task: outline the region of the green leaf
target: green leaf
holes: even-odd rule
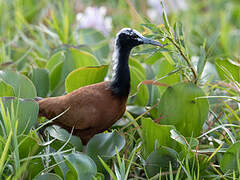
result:
[[[0,80],[0,97],[6,96],[4,97],[9,96],[14,96],[14,91],[12,87],[13,86],[11,86],[7,83],[3,82],[5,81]]]
[[[146,74],[145,69],[142,65],[137,59],[131,58],[129,60],[129,65],[138,69],[141,73],[142,74],[143,74],[145,78]]]
[[[95,66],[99,65],[98,61],[92,54],[88,53],[88,52],[73,48],[68,49],[70,50],[71,54],[75,64],[75,68],[83,67],[88,66]]]
[[[165,9],[165,8],[162,1],[161,0],[161,4],[163,11],[162,16],[164,21],[164,25],[168,32],[170,32],[170,27],[167,16]]]
[[[20,15],[24,16],[20,18],[23,18],[29,22],[33,22],[37,17],[43,8],[45,8],[46,4],[46,1],[43,1],[39,2],[36,0],[20,0],[16,3],[19,3],[17,4],[21,6],[18,7],[18,11],[20,10],[21,12],[17,12],[22,14]],[[36,3],[39,3],[38,6],[35,6]],[[23,19],[20,20],[23,21]]]
[[[198,77],[201,77],[203,71],[206,63],[207,61],[206,53],[203,45],[202,47],[201,45],[200,49],[200,53],[201,53],[198,61],[197,68]]]
[[[177,144],[171,139],[170,135],[171,136],[170,130],[175,128],[173,127],[175,126],[167,125],[161,125],[154,122],[153,121],[152,119],[148,118],[142,118],[142,131],[144,147],[145,153],[144,151],[145,157],[147,156],[154,150],[155,146],[160,146],[175,147],[173,146]]]
[[[51,57],[47,66],[50,72],[50,88],[52,92],[52,95],[62,95],[65,91],[65,79],[68,75],[69,73],[78,68],[82,67],[91,66],[95,66],[99,65],[98,61],[93,55],[88,52],[78,49],[72,47],[68,47],[66,46],[56,53]]]
[[[152,65],[153,64],[161,58],[163,57],[163,54],[161,52],[157,52],[153,54],[146,58],[144,62],[149,65]]]
[[[154,151],[148,156],[145,166],[148,177],[152,177],[159,173],[160,171],[163,172],[168,172],[169,170],[169,162],[174,170],[176,170],[178,165],[177,158],[177,152],[174,150],[170,148],[164,147],[160,147],[160,148]]]
[[[50,136],[61,141],[65,143],[65,142],[69,140],[69,143],[77,149],[75,150],[81,151],[82,149],[82,143],[80,138],[76,136],[74,136],[70,134],[64,129],[63,129],[58,126],[51,126],[46,128]]]
[[[36,155],[36,154],[40,153],[40,152],[43,148],[43,146],[40,146],[38,143],[38,139],[36,138],[34,138],[28,135],[22,135],[18,137],[19,147],[18,146],[19,155],[20,159],[26,158],[30,156]]]
[[[230,169],[230,171],[234,170],[239,172],[240,166],[240,141],[235,142],[237,143],[232,144],[224,154],[221,161],[220,162],[220,166],[223,171],[224,172],[228,172]]]
[[[130,93],[131,95],[136,94],[136,98],[135,103],[140,106],[144,106],[146,105],[148,101],[149,95],[148,91],[147,86],[143,85],[140,86],[140,88],[138,88],[139,84],[144,80],[146,79],[144,74],[141,73],[141,70],[140,70],[133,66],[129,66],[130,68],[130,76],[132,80],[131,81],[131,89]]]
[[[58,63],[50,73],[49,76],[50,90],[53,91],[57,86],[60,82],[61,80],[61,75],[63,66],[63,62],[59,62],[61,63]]]
[[[68,167],[69,167],[71,171],[77,179],[93,179],[93,178],[96,174],[97,173],[97,169],[96,165],[92,159],[88,156],[82,153],[70,153],[72,154],[64,155],[65,160],[66,158],[66,163]]]
[[[0,71],[0,81],[1,79],[6,82],[5,83],[9,84],[13,88],[15,96],[23,98],[31,98],[36,97],[36,90],[32,82],[25,76],[16,72],[10,71]]]
[[[63,50],[62,50],[60,51],[59,51],[52,55],[48,61],[47,65],[46,66],[46,67],[49,71],[50,73],[57,65],[57,64],[61,63],[65,59],[65,55]]]
[[[217,64],[216,68],[218,72],[220,77],[222,80],[226,80],[227,79],[226,76],[227,75],[223,68],[221,67],[223,67],[233,76],[234,80],[237,80],[235,81],[240,82],[240,65],[234,64],[234,62],[227,59],[223,60],[219,59],[217,61],[216,59],[216,64]]]
[[[12,122],[11,123],[15,125],[17,123],[18,125],[17,134],[19,135],[23,133],[26,134],[28,134],[31,128],[37,123],[38,113],[39,108],[37,102],[31,99],[25,99],[9,98],[5,97],[7,98],[1,98],[2,101],[4,106],[5,111],[7,112],[7,108],[10,113],[10,115],[16,116],[16,118],[12,117],[11,118],[11,120],[15,122]],[[0,121],[2,118],[0,113],[0,115]],[[0,110],[2,113],[2,110],[0,106]],[[16,120],[19,122],[16,122],[14,121]],[[0,132],[1,135],[3,133],[1,132]],[[11,108],[12,106],[13,108],[13,109]]]
[[[47,174],[42,174],[38,176],[35,178],[33,179],[36,180],[61,180],[63,179],[59,176],[55,174],[51,173],[45,173]]]
[[[104,63],[104,60],[107,59],[110,51],[109,44],[108,40],[105,38],[103,34],[98,31],[94,29],[81,29],[78,33],[80,41],[80,44],[86,44],[90,46],[94,52],[96,56],[97,56],[101,63]]]
[[[99,156],[105,161],[109,159],[115,155],[116,153],[116,149],[117,147],[118,151],[121,151],[125,144],[125,140],[124,137],[123,137],[116,132],[115,131],[111,133],[101,133],[96,135],[88,142],[86,151],[89,156],[94,160],[98,167],[99,169],[101,166],[101,164],[98,157]]]
[[[31,74],[31,79],[36,88],[37,92],[37,96],[44,97],[46,97],[49,91],[49,75],[47,70],[46,69],[42,69],[38,68],[39,69],[33,69],[32,76]]]
[[[64,158],[62,153],[57,153],[53,155],[54,163],[58,165],[56,167],[55,165],[54,172],[63,178],[66,177],[67,180],[67,172],[69,172],[69,169],[65,162]]]
[[[176,69],[170,62],[166,60],[161,60],[163,61],[160,61],[158,73],[156,77],[156,79],[159,79],[158,82],[170,85],[172,85],[180,81],[180,77],[178,73],[170,74],[168,73],[170,73]],[[159,86],[160,92],[163,93],[166,89],[166,87]],[[163,78],[161,79],[159,78]]]
[[[0,164],[0,173],[1,175],[4,169],[4,166],[5,162],[7,159],[8,155],[8,151],[11,145],[12,133],[12,132],[11,130],[7,139],[6,143],[3,144],[5,145],[4,148],[1,153]]]
[[[44,170],[44,167],[43,162],[41,158],[33,158],[35,159],[31,159],[28,163],[28,168],[27,166],[28,174],[27,172],[28,177],[34,178],[35,176],[39,175],[40,172]]]
[[[159,108],[160,113],[159,118],[161,118],[160,123],[168,125],[174,125],[179,132],[185,136],[190,137],[195,137],[200,135],[204,121],[208,118],[209,105],[207,99],[194,99],[198,97],[205,96],[205,94],[202,89],[198,87],[192,83],[179,83],[172,86],[168,87],[162,96],[160,101]]]
[[[185,137],[178,132],[177,130],[173,129],[169,132],[171,133],[171,138],[178,142],[181,146],[183,151],[185,151],[188,155],[189,153],[189,149],[194,149],[199,143],[199,142],[196,138],[190,137]]]
[[[79,68],[71,72],[67,77],[65,81],[65,86],[66,90],[68,93],[74,90],[84,86],[96,83],[101,82],[103,81],[107,73],[108,67],[107,65],[101,65],[103,66],[89,67],[85,67]]]

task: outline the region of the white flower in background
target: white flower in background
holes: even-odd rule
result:
[[[97,30],[101,32],[106,36],[108,35],[112,28],[112,21],[111,17],[107,17],[105,16],[107,11],[106,7],[103,7],[103,6],[99,8],[97,7],[88,7],[86,8],[84,13],[79,13],[76,15],[77,23],[79,28],[92,28]]]
[[[151,20],[158,22],[156,23],[161,23],[162,21],[162,17],[163,9],[161,5],[161,0],[147,0],[147,2],[150,8],[147,12],[147,13]],[[168,0],[164,1],[162,0],[163,4],[164,4],[165,10],[167,14],[172,12],[176,12],[180,10],[185,10],[187,9],[187,5],[186,0]]]

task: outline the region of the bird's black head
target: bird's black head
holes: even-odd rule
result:
[[[143,44],[150,44],[162,47],[164,46],[160,43],[151,39],[144,37],[142,34],[135,30],[129,28],[125,28],[121,30],[120,30],[118,34],[117,33],[116,42],[116,46],[121,47],[127,48],[130,49],[136,46]]]

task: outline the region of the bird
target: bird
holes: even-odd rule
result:
[[[37,99],[39,107],[39,117],[44,117],[50,120],[62,113],[63,114],[46,126],[52,125],[56,125],[79,137],[85,146],[94,135],[105,131],[112,127],[112,125],[122,117],[126,109],[126,105],[130,90],[130,72],[128,63],[131,50],[135,47],[142,44],[149,44],[161,47],[165,46],[158,42],[144,36],[136,30],[129,28],[122,28],[117,34],[115,39],[113,57],[113,74],[111,80],[89,85],[82,87],[62,96]]]

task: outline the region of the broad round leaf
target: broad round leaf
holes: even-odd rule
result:
[[[150,154],[147,159],[145,165],[148,176],[151,177],[159,173],[161,169],[161,172],[169,172],[169,168],[170,162],[173,169],[174,170],[176,170],[178,165],[177,160],[177,152],[174,150],[170,148],[165,147],[161,147]]]
[[[224,173],[225,172],[226,172],[230,170],[231,171],[233,170],[238,171],[239,169],[240,153],[240,141],[235,142],[237,143],[232,144],[224,154],[220,163],[220,166]]]
[[[34,100],[30,99],[25,99],[9,98],[5,97],[7,98],[1,98],[2,101],[4,106],[5,112],[7,112],[7,109],[10,113],[10,115],[14,115],[16,118],[11,117],[10,119],[15,122],[11,122],[11,123],[16,124],[15,120],[18,120],[18,126],[17,133],[18,135],[24,133],[24,134],[28,134],[31,128],[37,123],[38,113],[39,108],[37,103]],[[0,113],[0,120],[3,120],[3,116],[2,118]],[[0,112],[4,112],[3,111],[0,106]]]
[[[204,121],[207,119],[209,108],[208,99],[194,99],[198,97],[205,96],[205,94],[202,89],[198,87],[192,83],[179,83],[172,86],[168,87],[162,96],[160,101],[159,108],[160,113],[159,118],[161,117],[160,124],[174,125],[179,132],[185,136],[189,137],[193,136],[194,137],[200,135]]]
[[[9,96],[14,96],[14,91],[12,87],[13,86],[11,86],[5,82],[1,80],[0,81],[0,97],[6,96],[4,97]]]
[[[82,143],[80,138],[76,136],[74,136],[68,133],[66,130],[54,125],[54,126],[47,127],[46,129],[51,137],[52,137],[61,141],[65,143],[67,141],[69,141],[70,144],[76,148],[76,150],[81,151],[82,149]],[[70,136],[70,140],[69,138]]]
[[[36,90],[32,82],[25,76],[16,72],[10,71],[0,71],[0,81],[1,79],[4,81],[8,84],[13,88],[15,96],[23,98],[31,98],[36,97],[37,93],[36,94]]]
[[[68,75],[65,82],[65,86],[66,90],[68,93],[74,90],[84,86],[96,83],[103,81],[107,73],[108,67],[107,65],[101,65],[103,66],[89,67],[83,67],[75,70]]]
[[[144,146],[145,153],[145,157],[147,157],[152,151],[153,153],[154,148],[156,145],[160,146],[175,147],[176,145],[176,144],[171,138],[171,132],[170,134],[171,129],[174,129],[174,126],[168,125],[160,125],[154,122],[152,119],[148,118],[143,118],[142,121],[142,131]]]
[[[59,176],[55,174],[51,173],[45,173],[47,174],[42,174],[36,177],[34,180],[61,180],[63,179]]]
[[[120,152],[124,146],[125,145],[125,141],[124,137],[123,137],[116,132],[115,131],[111,133],[101,133],[96,135],[88,142],[86,151],[89,156],[93,159],[98,166],[98,168],[101,164],[98,157],[99,155],[104,161],[109,159],[115,155],[116,155],[116,149]]]
[[[96,165],[92,159],[88,156],[82,153],[70,153],[72,154],[64,155],[65,160],[66,158],[66,163],[69,168],[74,175],[77,179],[93,179],[93,178],[96,174],[97,173],[97,169]]]
[[[37,96],[44,97],[46,97],[48,93],[49,89],[49,78],[48,71],[46,69],[42,69],[38,68],[39,69],[33,69],[32,76],[31,74],[31,79],[36,88],[37,92]]]

